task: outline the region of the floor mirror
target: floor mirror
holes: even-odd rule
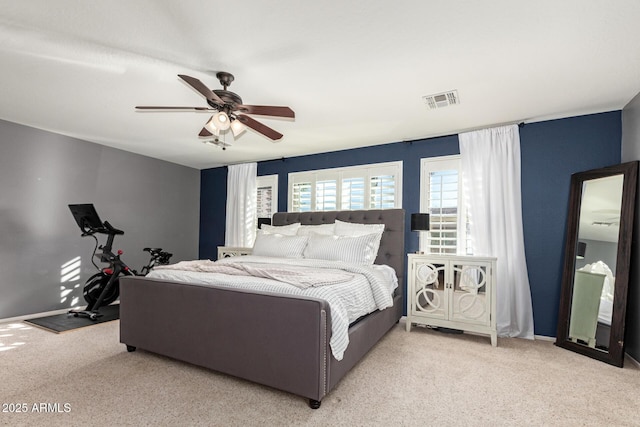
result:
[[[619,367],[623,367],[625,322],[635,202],[638,176],[638,161],[572,174],[571,181],[564,263],[556,345]]]

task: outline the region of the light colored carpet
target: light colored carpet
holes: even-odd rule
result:
[[[119,320],[57,335],[24,323],[0,324],[0,392],[2,407],[0,424],[15,426],[78,426],[82,425],[137,426],[248,426],[252,425],[349,426],[640,426],[640,369],[630,363],[620,369],[556,347],[551,342],[500,338],[498,348],[491,347],[488,338],[470,335],[450,335],[415,327],[407,334],[401,321],[323,401],[320,410],[309,409],[306,399],[142,351],[128,353],[119,340]],[[10,404],[26,404],[27,413],[7,413]]]

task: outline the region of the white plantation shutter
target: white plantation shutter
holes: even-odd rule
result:
[[[337,209],[337,183],[335,179],[328,179],[326,180],[316,181],[316,205],[315,210],[320,211],[331,211]]]
[[[457,240],[458,232],[457,228],[458,206],[458,177],[459,175],[457,170],[446,170],[442,171],[431,172],[429,178],[430,182],[428,195],[429,201],[429,206],[431,237],[428,244],[430,253],[446,253],[455,254],[457,251]]]
[[[470,248],[467,241],[470,237],[467,231],[468,225],[467,217],[462,198],[462,193],[459,156],[442,157],[422,159],[421,172],[421,212],[430,213],[430,232],[420,234],[420,250],[430,253],[439,254],[470,254],[466,248]]]
[[[395,180],[393,175],[380,175],[371,177],[370,182],[370,209],[386,209],[393,208],[395,204]]]
[[[341,209],[346,210],[361,210],[365,208],[365,177],[352,177],[342,179],[342,186]]]
[[[273,194],[272,187],[257,187],[257,218],[271,218],[272,213],[272,202]]]
[[[294,183],[292,190],[290,192],[292,199],[292,207],[288,210],[292,211],[299,212],[311,211],[312,201],[312,186],[311,182],[301,182],[299,183]]]
[[[256,213],[257,218],[271,218],[274,213],[277,212],[278,206],[278,174],[268,175],[258,176],[256,179],[257,192],[256,190]]]
[[[288,207],[289,211],[305,211],[314,210],[318,211],[341,210],[381,209],[398,208],[402,207],[402,162],[391,162],[386,163],[293,173],[289,173],[289,200]]]

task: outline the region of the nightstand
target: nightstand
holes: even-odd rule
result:
[[[490,335],[492,345],[497,347],[496,308],[496,258],[482,257],[421,254],[408,254],[408,289],[406,329],[409,333],[413,324],[426,325],[460,330]]]
[[[217,259],[219,259],[237,256],[250,255],[252,251],[252,248],[242,247],[234,247],[218,246],[218,254]]]

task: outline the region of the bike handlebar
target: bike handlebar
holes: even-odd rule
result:
[[[102,227],[98,228],[94,228],[89,226],[84,226],[82,237],[86,236],[96,234],[94,233],[106,234],[110,236],[123,235],[124,231],[115,228],[107,221],[105,221]]]
[[[101,232],[105,234],[122,235],[124,234],[124,231],[117,229],[115,229],[107,220],[106,222],[105,220],[104,225],[107,230],[107,233],[104,233],[104,231]]]

